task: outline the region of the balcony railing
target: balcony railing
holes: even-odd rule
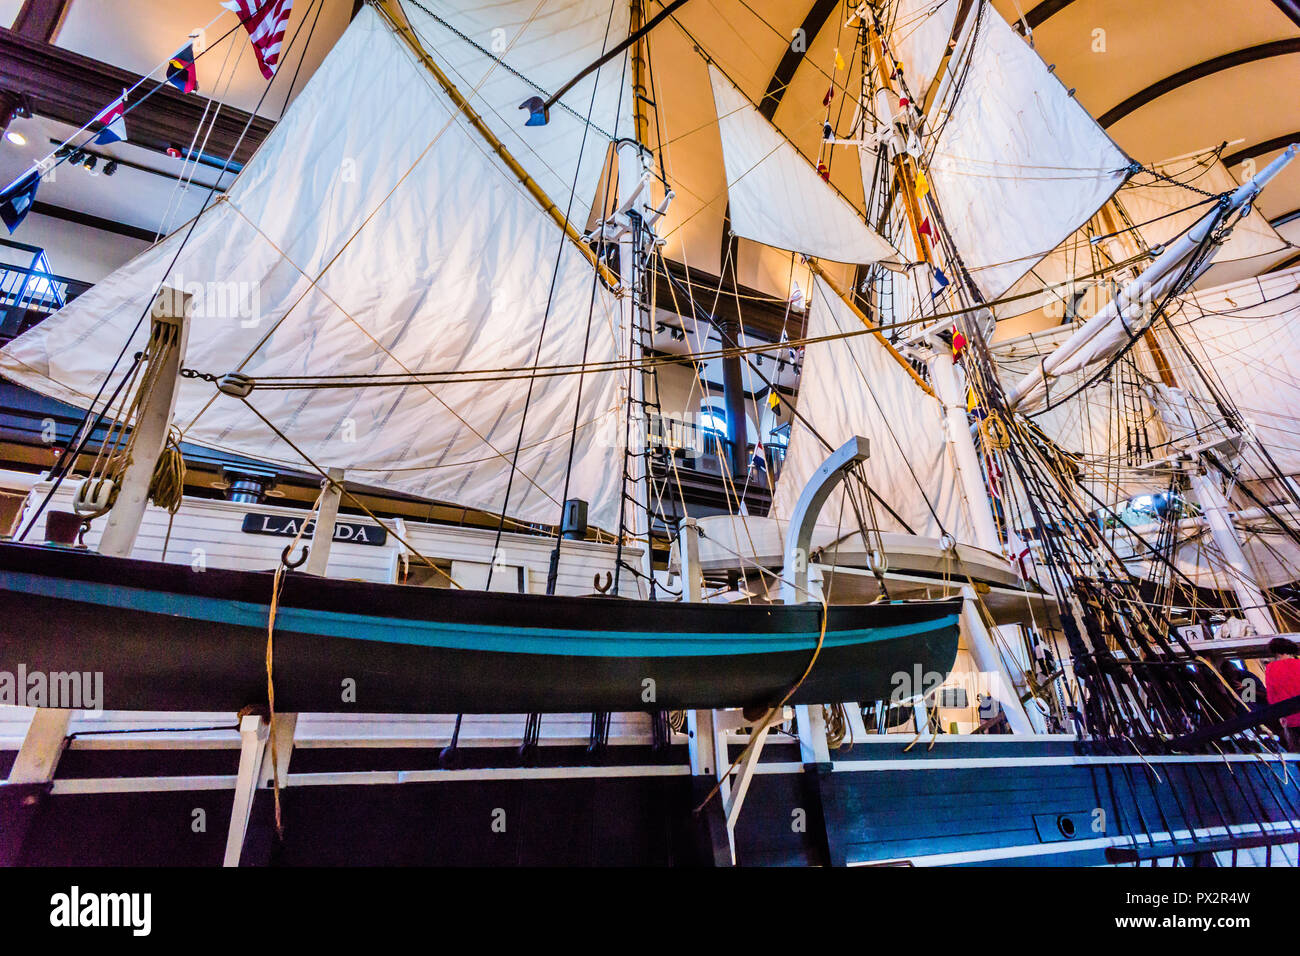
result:
[[[0,261],[0,346],[16,337],[60,309],[90,288],[92,284],[53,274],[43,249],[9,240],[0,240],[0,253],[7,259],[16,259],[20,262]]]

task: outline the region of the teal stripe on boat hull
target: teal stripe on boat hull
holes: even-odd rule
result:
[[[450,623],[288,607],[279,608],[276,630],[375,642],[451,649],[589,657],[693,657],[775,653],[813,649],[817,633],[710,633],[666,634],[655,632],[530,628]],[[9,590],[93,605],[189,618],[242,627],[266,628],[267,605],[56,578],[11,571],[0,571],[0,590]],[[957,626],[956,613],[924,621],[881,627],[827,632],[825,648],[877,642],[938,632]]]

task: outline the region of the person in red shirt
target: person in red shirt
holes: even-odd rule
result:
[[[1290,639],[1280,637],[1272,639],[1268,646],[1269,652],[1277,658],[1268,664],[1265,671],[1265,686],[1269,704],[1273,705],[1300,695],[1300,647]],[[1300,749],[1300,711],[1283,717],[1281,721],[1285,742],[1290,750]]]

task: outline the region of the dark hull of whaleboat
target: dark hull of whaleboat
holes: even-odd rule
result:
[[[817,641],[823,611],[819,604],[790,607],[688,604],[593,597],[552,597],[369,584],[290,573],[286,577],[276,618],[274,661],[276,708],[286,712],[477,713],[624,711],[775,704],[804,671]],[[103,710],[235,711],[266,702],[265,654],[272,575],[267,572],[212,570],[103,556],[83,550],[0,543],[0,671],[103,673]],[[829,607],[824,645],[811,673],[792,699],[794,703],[887,698],[896,688],[896,674],[948,672],[956,656],[959,601],[927,601]]]

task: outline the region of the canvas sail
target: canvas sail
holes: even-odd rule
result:
[[[1300,476],[1300,363],[1300,267],[1207,290],[1197,290],[1182,295],[1178,309],[1171,311],[1171,321],[1196,362],[1231,399],[1256,437],[1269,451],[1283,475]],[[1186,356],[1176,349],[1164,349],[1180,385],[1187,389],[1196,414],[1207,422],[1223,420]]]
[[[937,400],[924,391],[873,334],[856,336],[806,345],[798,402],[786,459],[773,496],[772,516],[788,520],[806,483],[832,450],[856,435],[869,439],[871,457],[856,470],[903,521],[893,518],[877,503],[875,507],[881,530],[907,532],[937,538],[947,531],[960,543],[974,543],[974,534],[945,435],[943,412]],[[821,278],[814,279],[806,335],[811,338],[863,329],[861,321]],[[838,491],[822,508],[823,524],[843,520],[845,531],[856,530],[856,516]]]
[[[929,119],[932,155],[928,175],[945,223],[977,287],[986,299],[1000,298],[1024,274],[1092,216],[1128,176],[1129,160],[1050,72],[1040,58],[986,2],[969,17],[962,48],[954,55]]]
[[[1066,301],[1098,281],[1086,277],[1127,257],[1134,246],[1129,236],[1111,237],[1092,244],[1088,230],[1080,230],[1065,240],[1012,289],[1013,296],[1031,292],[1043,286],[1063,286],[1000,308],[1004,318]],[[1126,184],[1114,197],[1147,248],[1160,248],[1197,222],[1210,207],[1203,196],[1175,183],[1147,177],[1151,182]],[[1253,208],[1235,226],[1198,285],[1209,289],[1258,274],[1293,253],[1293,247],[1275,231],[1259,210]],[[1204,191],[1215,194],[1231,193],[1240,185],[1218,159],[1210,157],[1157,165],[1159,172]],[[1122,225],[1116,221],[1103,221],[1094,218],[1093,236],[1107,236]],[[1088,295],[1080,301],[1078,314],[1088,316],[1095,310],[1097,297]]]
[[[935,78],[948,44],[961,0],[897,0],[892,9],[893,20],[884,24],[889,48],[896,61],[901,62],[908,91],[917,103],[923,103]]]
[[[732,232],[772,247],[845,263],[869,263],[896,257],[895,249],[866,224],[851,204],[825,183],[800,152],[758,112],[751,102],[712,64],[709,69],[723,150]]]
[[[1283,475],[1300,474],[1300,332],[1300,268],[1210,289],[1185,293],[1170,311],[1171,321],[1192,359],[1163,330],[1157,333],[1168,369],[1187,396],[1196,443],[1209,443],[1232,432],[1200,375],[1202,371],[1245,419],[1248,432],[1246,449],[1237,457],[1225,456],[1224,464],[1234,470],[1239,480],[1260,490],[1273,473],[1252,445],[1263,445]],[[1130,431],[1141,422],[1153,423],[1154,458],[1170,457],[1175,450],[1160,445],[1159,413],[1140,391],[1118,392],[1112,380],[1075,392],[1089,374],[1085,369],[1060,377],[1053,388],[1069,398],[1033,416],[1033,421],[1063,449],[1080,455],[1084,469],[1083,484],[1104,502],[1121,510],[1130,496],[1162,493],[1170,489],[1171,470],[1168,466],[1136,467],[1126,457]],[[1256,580],[1264,587],[1273,587],[1300,578],[1300,549],[1264,514],[1249,506],[1235,517],[1240,539]],[[1200,586],[1228,590],[1233,578],[1202,518],[1181,520],[1173,561],[1180,571]],[[1064,327],[1002,343],[993,349],[1002,375],[1012,381],[1027,375],[1073,331]],[[1140,546],[1130,541],[1136,557],[1126,562],[1135,573],[1158,579],[1168,573],[1161,563],[1143,558]],[[1133,354],[1150,380],[1158,378],[1143,348]],[[1294,512],[1275,505],[1283,520],[1294,525]],[[1158,528],[1139,529],[1152,541]],[[1276,498],[1276,488],[1264,498]]]
[[[1066,399],[1032,416],[1032,422],[1061,449],[1078,459],[1083,469],[1082,484],[1106,505],[1116,505],[1136,495],[1163,492],[1169,488],[1170,469],[1144,467],[1150,462],[1143,448],[1161,446],[1165,437],[1157,413],[1145,396],[1135,389],[1121,398],[1117,392],[1128,384],[1114,377],[1080,390],[1089,377],[1081,371],[1059,379],[1053,389]],[[992,353],[1003,381],[1016,381],[1034,372],[1045,355],[1052,353],[1074,329],[1064,326],[1002,342],[993,347]]]
[[[374,10],[366,5],[225,197],[203,216],[182,249],[184,229],[130,262],[73,303],[0,351],[0,373],[37,391],[85,408],[161,283],[197,295],[184,365],[218,375],[238,369],[254,377],[529,367],[579,361],[607,361],[618,357],[618,302],[595,278],[589,262],[475,134],[427,71]],[[616,527],[619,502],[618,469],[608,466],[620,420],[616,374],[585,376],[562,376],[536,380],[508,508],[504,495],[525,410],[526,381],[301,391],[254,391],[249,401],[320,465],[344,468],[354,481],[550,524],[558,520],[574,406],[579,424],[570,495],[589,500],[594,524]],[[202,381],[182,380],[175,418],[187,441],[301,470],[305,463],[242,404]],[[133,335],[128,355],[144,342],[146,323]],[[586,317],[595,303],[588,342]]]
[[[627,37],[630,29],[630,7],[626,0],[549,0],[508,0],[476,4],[425,0],[401,3],[415,35],[488,126],[581,233],[586,227],[609,146],[614,138],[631,135],[632,98],[626,56],[619,57],[573,86],[550,111],[547,125],[527,128],[520,103],[533,96],[549,97],[569,79]]]

